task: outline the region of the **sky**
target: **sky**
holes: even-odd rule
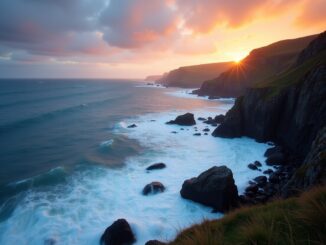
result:
[[[148,75],[157,75],[181,66],[224,61],[235,61],[244,57],[253,49],[280,40],[315,34],[326,30],[326,0],[163,0],[0,0],[0,77],[5,78],[142,78]]]

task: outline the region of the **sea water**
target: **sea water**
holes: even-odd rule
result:
[[[234,99],[218,100],[209,100],[196,97],[178,89],[146,86],[138,81],[96,80],[1,80],[0,86],[0,244],[97,244],[105,228],[118,218],[124,218],[128,220],[137,239],[137,244],[142,244],[151,239],[166,241],[173,239],[180,230],[192,224],[200,222],[204,219],[215,219],[221,217],[221,213],[213,213],[211,208],[181,198],[179,193],[184,180],[198,175],[212,166],[225,165],[232,169],[238,190],[241,194],[250,180],[262,173],[248,169],[247,164],[257,160],[264,162],[263,154],[268,146],[247,138],[228,139],[216,138],[209,135],[215,128],[197,120],[197,126],[186,127],[164,124],[168,121],[185,112],[193,112],[196,118],[225,114],[233,105]],[[153,181],[160,181],[165,185],[166,191],[156,195],[143,196],[141,192],[144,186]],[[164,169],[148,172],[145,167],[157,162],[163,162],[168,166]],[[211,130],[208,135],[204,135],[203,129],[207,127]],[[137,124],[136,128],[127,128],[132,124]],[[262,170],[268,169],[264,164]],[[193,135],[201,132],[201,136]]]

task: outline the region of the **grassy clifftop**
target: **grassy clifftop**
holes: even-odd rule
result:
[[[277,245],[302,244],[326,244],[326,187],[319,187],[303,194],[298,198],[293,198],[285,200],[277,200],[266,205],[262,206],[245,207],[228,214],[223,219],[212,221],[206,221],[201,224],[196,225],[181,232],[174,241],[169,244],[174,245],[212,245],[245,244],[273,244]]]

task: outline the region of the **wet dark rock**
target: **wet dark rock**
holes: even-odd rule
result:
[[[146,168],[146,170],[155,170],[162,169],[166,167],[166,164],[161,162],[162,163],[157,163],[153,164]]]
[[[129,128],[134,128],[138,126],[136,124],[132,124],[126,127]]]
[[[282,147],[280,146],[274,146],[276,147],[269,148],[265,151],[264,155],[265,157],[269,157],[274,154],[279,153],[283,153]]]
[[[211,130],[208,128],[203,129],[204,132],[209,132]]]
[[[272,173],[269,177],[269,182],[274,183],[274,184],[279,183],[280,179],[279,173],[276,172]]]
[[[101,237],[100,242],[101,245],[129,245],[133,244],[136,240],[134,235],[128,222],[124,219],[119,219],[112,223],[113,224],[107,228]]]
[[[248,185],[250,186],[246,187],[245,192],[248,193],[246,192],[251,192],[256,193],[257,192],[259,188],[258,185],[254,184],[252,185]]]
[[[197,136],[201,136],[201,133],[195,133],[192,135]]]
[[[206,119],[207,118],[200,117],[196,118],[200,121],[205,121]]]
[[[227,211],[237,206],[238,202],[238,191],[236,186],[234,182],[233,175],[231,170],[225,166],[221,166],[219,167],[215,166],[202,173],[197,177],[192,178],[185,181],[182,186],[180,193],[183,198],[189,199],[202,204],[213,207],[215,209],[220,212]]]
[[[196,124],[196,122],[194,118],[194,115],[191,113],[187,113],[183,115],[177,116],[175,120],[170,120],[172,121],[167,122],[167,124],[175,124],[183,126],[191,126]]]
[[[208,133],[204,133],[204,135],[208,135]]]
[[[265,176],[259,176],[255,178],[254,179],[254,180],[260,188],[261,187],[262,187],[266,185],[267,181],[267,177]]]
[[[224,120],[225,116],[221,114],[216,116],[215,117],[214,119],[215,123],[221,124]]]
[[[258,161],[255,161],[254,164],[255,166],[260,167],[263,165]]]
[[[166,245],[166,243],[156,240],[150,240],[146,242],[145,245]]]
[[[156,182],[152,182],[148,184],[144,187],[142,192],[143,194],[144,195],[155,194],[159,193],[164,192],[165,188],[163,184],[161,182],[155,181]]]
[[[258,170],[257,166],[255,164],[251,163],[249,165],[248,163],[248,168],[252,170]]]
[[[274,172],[272,169],[268,169],[266,170],[262,173],[270,175],[271,174]]]
[[[177,132],[175,131],[173,131],[170,133],[177,134]]]

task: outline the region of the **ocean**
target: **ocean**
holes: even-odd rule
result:
[[[185,112],[193,112],[196,118],[225,114],[233,105],[234,99],[209,100],[191,95],[182,89],[147,86],[145,82],[124,80],[58,80],[30,79],[28,80],[0,80],[0,244],[99,244],[99,239],[105,228],[118,218],[124,218],[128,220],[137,238],[137,244],[144,244],[147,240],[156,239],[164,241],[173,239],[179,230],[205,219],[215,219],[221,217],[221,213],[212,213],[210,208],[181,198],[179,192],[184,180],[198,175],[203,171],[215,165],[225,165],[232,169],[239,192],[243,192],[249,180],[262,173],[250,170],[246,166],[256,160],[264,162],[264,153],[268,146],[248,138],[229,139],[215,138],[210,135],[204,135],[202,131],[207,125],[197,120],[196,128],[164,124],[168,121]],[[144,186],[153,181],[160,181],[165,185],[166,191],[158,195],[143,196],[141,192]],[[155,162],[165,162],[168,168],[148,173],[145,168]],[[136,128],[127,128],[132,124],[137,124]],[[202,136],[193,136],[197,132],[201,132]],[[209,125],[211,132],[215,129]],[[262,170],[268,169],[264,164]]]

